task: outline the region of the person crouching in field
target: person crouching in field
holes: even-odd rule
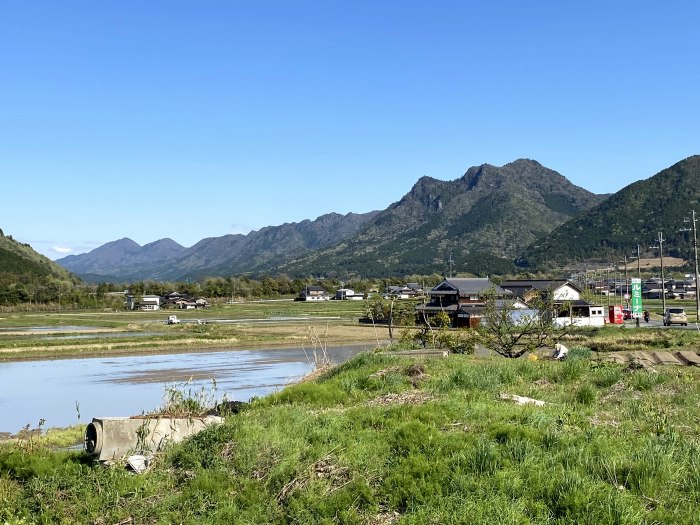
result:
[[[564,360],[569,351],[567,347],[560,343],[556,343],[554,346],[554,351],[551,358],[557,360]]]

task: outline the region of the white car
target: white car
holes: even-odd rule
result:
[[[180,324],[180,320],[178,319],[176,315],[170,315],[167,320],[167,324]]]
[[[673,324],[678,324],[682,325],[687,326],[687,316],[683,308],[673,307],[675,308],[667,308],[664,314],[663,321],[664,326],[669,326]]]

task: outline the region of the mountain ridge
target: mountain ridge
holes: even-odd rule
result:
[[[175,280],[240,274],[255,275],[284,272],[294,276],[353,275],[378,276],[444,272],[449,258],[462,271],[482,274],[494,272],[505,273],[515,270],[514,260],[532,243],[575,216],[601,203],[608,196],[594,194],[572,183],[561,174],[531,159],[517,159],[500,167],[488,164],[469,167],[458,179],[444,181],[425,175],[419,178],[403,196],[385,209],[364,214],[325,214],[316,219],[265,227],[246,235],[234,234],[203,239],[188,249],[171,246],[170,254],[157,259],[140,248],[131,254],[128,243],[121,263],[98,263],[91,253],[57,260],[76,273],[107,274],[125,279]]]
[[[551,268],[578,261],[591,260],[616,261],[626,253],[636,251],[637,245],[647,251],[653,251],[651,246],[656,243],[658,232],[662,231],[666,238],[667,254],[688,258],[692,250],[692,237],[684,231],[692,209],[700,210],[700,159],[700,155],[692,155],[645,179],[639,180],[623,188],[587,212],[564,223],[526,248],[516,262],[523,267]]]

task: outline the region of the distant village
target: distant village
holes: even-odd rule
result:
[[[397,286],[387,286],[384,291],[372,290],[366,293],[358,293],[350,288],[338,288],[333,295],[321,285],[310,285],[305,287],[294,300],[299,301],[359,301],[374,297],[396,300],[421,300],[415,307],[417,320],[427,322],[431,317],[442,313],[447,314],[453,327],[473,327],[478,326],[484,314],[488,297],[492,298],[497,308],[506,306],[522,315],[534,312],[533,300],[548,301],[552,306],[554,323],[601,326],[607,323],[620,323],[624,320],[641,316],[641,310],[631,309],[631,279],[610,279],[602,281],[583,281],[575,279],[511,279],[496,284],[488,278],[475,278],[451,277],[445,279],[433,288],[426,290],[416,281]],[[163,309],[177,309],[194,310],[208,307],[210,303],[206,299],[172,291],[165,295],[126,295],[125,305],[128,310],[153,311]],[[695,299],[697,292],[696,282],[690,279],[664,280],[653,278],[640,283],[640,303],[645,299]],[[583,298],[586,291],[595,298],[592,302]]]

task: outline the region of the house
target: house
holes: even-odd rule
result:
[[[356,293],[354,290],[345,288],[337,289],[334,299],[339,300],[364,300],[364,294],[360,293]]]
[[[144,296],[126,295],[126,308],[129,310],[140,309],[138,310],[149,311],[159,310],[161,306],[161,296],[157,295],[142,295]]]
[[[447,278],[428,292],[430,299],[427,304],[417,306],[416,310],[419,315],[428,318],[444,312],[449,315],[453,327],[467,326],[472,327],[478,326],[483,315],[487,298],[491,295],[496,300],[497,306],[504,306],[506,300],[515,298],[512,293],[496,285],[487,278]],[[521,302],[516,307],[525,306]]]
[[[385,298],[404,299],[409,299],[424,296],[425,293],[421,286],[417,283],[409,283],[399,286],[388,286]]]
[[[302,290],[297,298],[294,299],[297,301],[323,301],[330,300],[330,296],[322,286],[309,285]]]
[[[132,310],[137,309],[145,311],[159,310],[165,308],[169,308],[173,307],[185,309],[203,308],[210,304],[205,300],[200,298],[196,299],[186,294],[181,294],[177,292],[171,292],[164,296],[154,295],[145,295],[141,296],[135,295],[126,295],[126,306],[128,310]]]
[[[519,298],[527,302],[537,295],[544,299],[549,299],[550,294],[553,304],[562,304],[565,302],[573,302],[580,301],[583,292],[579,287],[567,280],[552,280],[531,279],[527,280],[508,280],[501,283],[501,288],[509,291]]]

